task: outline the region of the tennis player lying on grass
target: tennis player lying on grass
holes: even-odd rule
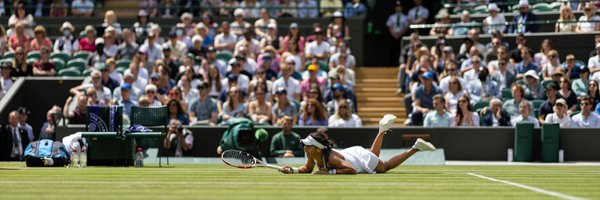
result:
[[[358,146],[351,147],[341,150],[335,150],[331,148],[331,145],[322,132],[312,133],[306,138],[301,140],[304,145],[304,149],[308,158],[306,165],[297,168],[286,165],[282,171],[284,173],[312,173],[315,163],[320,170],[314,174],[346,174],[369,173],[384,173],[398,166],[410,157],[419,151],[434,151],[435,147],[430,143],[419,138],[412,147],[412,148],[401,154],[397,155],[386,161],[379,160],[379,156],[384,135],[385,135],[390,128],[396,118],[395,116],[388,114],[383,117],[380,121],[379,131],[371,147],[370,151]]]

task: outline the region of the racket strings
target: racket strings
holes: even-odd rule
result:
[[[238,151],[227,151],[223,153],[222,157],[229,163],[233,165],[244,166],[250,166],[255,164],[255,160],[254,157],[244,152]]]

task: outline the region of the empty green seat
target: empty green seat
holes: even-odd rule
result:
[[[12,59],[14,58],[16,53],[13,51],[9,51],[5,52],[2,58],[5,59]]]
[[[56,59],[54,58],[62,60],[65,63],[67,63],[71,58],[70,54],[65,53],[61,52],[56,52],[58,53],[52,53],[50,57],[52,59]]]
[[[79,51],[75,53],[74,52],[73,59],[81,59],[88,60],[92,54],[92,52],[84,51]]]
[[[222,51],[217,53],[217,59],[221,60],[227,63],[228,63],[231,58],[233,58],[233,54],[230,52],[226,51]]]
[[[57,71],[61,70],[62,69],[66,68],[65,62],[62,59],[58,58],[53,58],[50,60],[55,66]]]
[[[72,59],[67,62],[67,66],[65,67],[70,68],[75,67],[82,71],[86,68],[87,63],[86,60],[80,59]]]
[[[502,100],[505,101],[509,99],[512,99],[513,98],[511,88],[503,88],[502,91]]]
[[[81,71],[79,69],[75,68],[65,68],[67,69],[63,69],[59,71],[58,72],[58,76],[65,77],[80,77],[81,75]]]
[[[129,68],[132,61],[129,59],[121,59],[116,62],[116,68]]]
[[[489,105],[490,101],[488,100],[481,100],[477,102],[473,105],[473,110],[477,111],[478,112],[482,109]]]
[[[82,76],[87,77],[87,76],[91,76],[92,71],[93,73],[94,68],[88,68],[84,70],[82,74]]]
[[[42,57],[41,56],[39,51],[32,51],[28,53],[26,58],[29,59],[34,59],[38,60]]]

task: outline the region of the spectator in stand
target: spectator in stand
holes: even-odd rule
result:
[[[260,14],[261,18],[257,19],[254,24],[255,31],[255,35],[259,38],[267,37],[267,26],[273,24],[274,24],[276,28],[277,24],[277,21],[271,17],[268,10],[264,8],[260,10]]]
[[[245,16],[244,10],[240,9],[242,8],[237,8],[234,12],[234,16],[235,20],[230,24],[231,26],[231,31],[239,38],[244,36],[244,31],[250,28],[251,26],[252,25],[244,20]]]
[[[307,102],[308,102],[301,112],[299,119],[298,125],[301,126],[327,126],[328,120],[328,116],[326,111],[322,104],[315,99],[308,99]]]
[[[550,54],[550,51],[554,49],[551,41],[549,40],[551,39],[544,39],[541,44],[540,48],[540,52],[534,54],[533,61],[534,64],[540,67],[542,67],[546,64],[550,62],[549,58],[548,58]],[[557,59],[558,62],[560,62],[558,57],[553,58],[556,59]],[[533,51],[531,48],[530,51]]]
[[[583,32],[585,33],[592,32],[600,30],[600,26],[599,26],[597,21],[599,21],[600,20],[600,16],[599,16],[595,14],[597,9],[594,3],[588,2],[589,3],[585,3],[585,7],[583,9],[585,14],[581,16],[578,21],[575,31],[578,32]]]
[[[79,51],[79,42],[73,34],[74,34],[75,30],[74,26],[69,22],[64,22],[59,30],[62,34],[62,36],[58,37],[55,41],[53,48],[54,53],[62,52],[71,55],[76,52]]]
[[[557,51],[553,49],[548,52],[547,59],[548,62],[539,66],[543,67],[542,68],[541,72],[544,80],[552,79],[552,75],[559,70],[561,70],[561,74],[565,72],[562,72],[563,68],[559,60],[559,55]]]
[[[278,36],[278,32],[277,25],[272,23],[267,25],[267,31],[265,36],[260,40],[259,45],[263,51],[266,47],[271,46],[274,48],[279,49],[281,48],[281,44],[282,38]]]
[[[585,66],[580,65],[573,54],[570,54],[566,56],[566,60],[563,64],[563,71],[565,72],[566,76],[573,80],[581,77],[581,70],[585,69],[587,73],[586,78],[586,80],[589,80],[590,76],[589,77],[590,73],[589,69]]]
[[[479,29],[475,28],[473,28],[468,31],[468,35],[467,38],[471,40],[472,43],[473,41],[472,47],[467,47],[469,46],[465,43],[464,43],[460,46],[459,53],[459,54],[470,53],[473,46],[474,47],[475,47],[479,53],[480,54],[484,52],[485,52],[485,46],[479,42],[479,36],[480,34]]]
[[[247,75],[242,73],[242,63],[238,62],[239,61],[234,61],[234,62],[230,64],[231,68],[232,69],[228,72],[227,79],[223,79],[223,84],[224,86],[229,85],[228,80],[235,80],[237,83],[238,88],[242,91],[246,93],[248,92],[249,84],[250,80],[248,76]],[[298,91],[299,89],[299,83],[298,85]],[[289,82],[287,82],[291,84],[293,83]]]
[[[147,42],[140,46],[140,51],[146,54],[148,59],[148,63],[153,63],[157,60],[162,59],[164,59],[164,55],[162,53],[162,46],[157,43],[156,41],[158,37],[158,36],[151,32],[151,33],[148,34],[148,38]]]
[[[118,52],[117,57],[120,59],[133,59],[136,54],[137,54],[139,47],[139,46],[136,42],[136,38],[134,33],[130,30],[132,29],[125,28],[122,33],[123,37],[123,42],[116,48],[118,48]]]
[[[520,0],[518,6],[519,4],[519,15],[515,16],[514,20],[513,21],[513,25],[511,25],[508,31],[508,33],[526,33],[530,32],[532,33],[539,32],[540,26],[539,24],[535,23],[529,23],[532,22],[536,22],[538,21],[538,17],[530,11],[529,4],[528,0]]]
[[[8,50],[8,39],[6,31],[3,25],[0,24],[0,53],[3,54]]]
[[[52,49],[52,43],[51,39],[47,36],[46,31],[44,27],[40,25],[37,25],[34,30],[35,36],[32,40],[30,46],[30,51],[38,51],[43,48],[47,48]]]
[[[471,20],[471,18],[470,14],[468,10],[463,10],[461,16],[461,21],[457,23],[452,27],[451,31],[451,35],[458,36],[466,36],[469,30],[473,27],[477,26],[476,22]]]
[[[250,95],[251,99],[256,99],[253,94],[258,90],[256,89],[261,88],[266,92],[265,95],[265,101],[272,102],[272,94],[273,82],[270,80],[268,80],[266,75],[267,73],[264,68],[259,68],[256,73],[253,77],[253,79],[250,83],[249,89],[250,91]]]
[[[69,96],[66,101],[63,110],[63,114],[65,118],[69,120],[69,124],[85,124],[87,123],[86,119],[86,115],[88,103],[88,99],[87,95],[79,95],[79,96],[72,97],[74,96]],[[75,98],[77,100],[76,105],[74,109],[70,110],[69,108],[72,103],[72,102]]]
[[[395,9],[395,13],[389,16],[386,25],[391,35],[398,44],[401,40],[403,35],[405,35],[408,29],[409,25],[409,18],[402,12],[404,11],[403,6],[402,6],[400,1],[396,1]],[[411,36],[411,45],[414,41],[412,37]],[[399,55],[402,56],[402,53]]]
[[[479,56],[477,51],[475,47],[470,48],[473,50],[469,59],[463,62],[463,65],[460,70],[463,75],[464,79],[469,82],[478,79],[480,70],[481,67],[485,68],[485,65],[483,65],[481,57]]]
[[[571,87],[572,87],[574,93],[579,97],[587,95],[589,89],[592,84],[589,78],[589,70],[587,67],[583,66],[584,67],[579,68],[579,77],[581,78],[575,79],[571,78],[572,82],[573,82]]]
[[[513,99],[506,100],[503,105],[503,107],[508,113],[511,117],[511,119],[516,117],[521,114],[520,113],[519,108],[519,104],[524,100],[524,86],[519,84],[513,84],[511,87],[511,91]]]
[[[572,117],[573,125],[574,128],[596,128],[600,127],[600,117],[596,113],[592,111],[593,105],[589,96],[584,96],[580,99],[581,111],[581,112]]]
[[[214,99],[209,96],[209,86],[203,83],[198,85],[199,94],[199,98],[194,98],[196,99],[191,100],[190,104],[189,113],[190,124],[203,123],[212,125],[216,125],[218,116],[219,116],[217,103]]]
[[[534,71],[531,73],[535,73],[536,75],[540,72],[540,68],[536,65],[534,64],[532,59],[531,56],[531,51],[529,48],[525,47],[521,49],[521,55],[522,61],[520,62],[515,66],[516,74],[517,79],[520,79],[524,77],[524,74],[530,71]]]
[[[545,98],[544,95],[544,89],[540,82],[539,83],[539,78],[534,70],[530,70],[524,75],[525,89],[524,97],[529,100],[537,99],[541,99]]]
[[[189,17],[198,16],[200,9],[200,5],[201,1],[191,0],[178,0],[179,3],[178,4],[179,11],[178,15],[183,17],[184,13],[185,14],[189,15]]]
[[[24,76],[33,76],[33,65],[27,62],[26,58],[26,54],[24,48],[20,47],[17,47],[15,51],[15,55],[14,59],[12,63],[12,68],[16,71],[12,72],[15,76],[19,77]]]
[[[30,142],[28,135],[25,130],[19,127],[19,115],[17,111],[10,111],[8,118],[8,124],[2,127],[2,130],[0,134],[0,160],[5,161],[23,161],[24,152]]]
[[[481,119],[481,126],[497,127],[500,126],[511,126],[510,117],[508,113],[502,108],[503,104],[501,100],[496,98],[495,98],[490,101],[490,103],[489,107],[483,108],[480,113]]]
[[[441,90],[433,84],[433,80],[435,76],[433,72],[427,72],[421,75],[422,82],[411,94],[413,107],[410,119],[411,124],[417,126],[421,126],[422,124],[423,115],[429,112],[433,107],[433,96],[437,94],[441,94]]]
[[[165,0],[163,1],[162,1],[160,6],[159,7],[159,12],[162,18],[171,18],[175,17],[178,13],[177,12],[177,6],[175,2],[177,0]]]
[[[320,60],[325,60],[329,58],[329,53],[330,45],[329,43],[325,41],[325,37],[324,34],[325,34],[321,28],[317,28],[313,31],[316,36],[316,40],[312,42],[308,43],[305,49],[305,56],[308,57],[316,57]]]
[[[271,102],[267,101],[266,100],[266,95],[268,91],[264,89],[266,88],[261,87],[257,87],[255,92],[253,92],[253,96],[255,97],[255,100],[249,102],[248,107],[248,113],[253,122],[260,123],[264,123],[269,124],[271,123],[272,115],[272,106]]]
[[[9,37],[8,42],[8,47],[10,51],[15,51],[18,47],[23,48],[24,52],[26,53],[30,51],[30,38],[25,32],[25,24],[22,22],[20,22],[15,25],[15,30],[13,35]]]
[[[134,23],[133,28],[134,31],[136,36],[139,41],[144,41],[151,30],[152,25],[154,25],[154,23],[150,22],[150,18],[145,10],[140,10],[138,13],[137,17],[137,21]]]
[[[521,56],[521,49],[526,48],[527,48],[527,40],[524,34],[525,33],[520,33],[516,36],[516,40],[517,48],[514,49],[510,51],[510,63],[516,67],[517,63],[521,62],[523,60]]]
[[[573,13],[572,8],[567,5],[562,5],[560,9],[560,15],[558,20],[555,26],[555,32],[575,32],[576,30],[577,25],[577,21],[574,14]]]
[[[85,17],[89,17],[93,16],[94,8],[94,3],[90,0],[74,0],[71,5],[71,12],[73,16],[77,17],[81,17],[81,16]]]
[[[163,143],[165,149],[168,149],[170,154],[176,156],[174,157],[192,156],[193,152],[192,151],[194,138],[192,132],[188,129],[182,127],[182,124],[186,124],[176,119],[171,119],[169,123],[169,127],[167,131],[167,134]]]
[[[556,102],[553,107],[554,112],[549,114],[545,117],[545,122],[543,122],[543,124],[558,123],[560,126],[560,128],[569,128],[573,127],[573,122],[571,118],[567,112],[567,104],[565,100],[561,98],[561,99],[556,100]]]
[[[338,42],[348,41],[351,39],[350,30],[350,29],[342,12],[338,11],[337,11],[333,14],[331,22],[328,26],[327,31],[327,38],[329,38],[332,44],[336,44]]]
[[[454,121],[453,114],[449,112],[444,108],[446,108],[446,104],[445,99],[441,96],[443,95],[439,94],[433,97],[433,102],[434,110],[429,112],[425,117],[423,126],[426,127],[450,127],[455,125]]]
[[[593,80],[600,80],[600,73],[595,73],[600,71],[600,54],[598,54],[594,56],[589,58],[587,67],[589,68],[590,72],[590,79]],[[597,44],[596,45],[596,52],[600,52],[600,43],[599,43]]]
[[[317,18],[319,14],[318,5],[316,1],[312,0],[300,0],[298,4],[298,17],[303,18]]]
[[[294,66],[295,71],[300,72],[305,71],[305,61],[311,62],[311,57],[305,57],[304,55],[304,51],[301,50],[301,45],[293,41],[289,43],[289,48],[282,54],[281,59],[285,64],[288,64]]]
[[[244,98],[241,90],[236,86],[232,86],[229,90],[229,94],[226,101],[224,102],[221,110],[219,115],[222,120],[223,123],[225,123],[230,119],[236,117],[247,117],[248,109],[247,110],[247,105],[244,101]]]
[[[225,78],[221,78],[221,74],[216,66],[210,66],[208,77],[205,78],[205,82],[209,91],[209,96],[214,98],[218,97],[220,93],[226,90],[226,82]],[[188,82],[192,82],[193,78],[192,80],[188,79]]]
[[[30,10],[32,13],[34,17],[43,17],[50,16],[50,5],[51,1],[47,0],[36,0],[29,3],[33,4],[30,6]]]
[[[488,8],[489,16],[484,19],[482,23],[484,24],[483,28],[483,32],[489,34],[498,31],[502,33],[506,31],[505,19],[504,15],[501,13],[496,3],[489,3]]]
[[[53,0],[50,6],[49,16],[52,17],[67,17],[69,5],[63,0]]]
[[[539,128],[540,126],[539,121],[530,113],[533,111],[531,102],[527,101],[528,100],[524,100],[519,103],[519,109],[520,113],[519,115],[515,117],[511,117],[511,123],[514,128],[518,122],[528,122],[533,123],[533,124],[535,128]]]
[[[239,5],[238,1],[234,0],[223,0],[220,5],[220,9],[219,10],[218,15],[222,17],[233,17],[233,16],[235,9],[239,7]]]
[[[55,106],[49,110],[48,111],[46,115],[46,119],[47,121],[43,123],[40,133],[39,138],[40,140],[43,139],[55,140],[56,136],[55,134],[56,132],[55,128],[59,124],[57,123],[61,120],[62,112],[60,108],[56,106]]]
[[[208,77],[208,75],[210,68],[209,66],[213,65],[217,67],[219,71],[223,71],[227,70],[227,64],[222,60],[217,58],[217,50],[213,46],[209,46],[207,49],[207,53],[205,58],[202,58],[201,66],[199,72],[204,77]]]
[[[281,0],[279,4],[279,5],[281,9],[279,15],[276,17],[281,18],[294,18],[298,17],[298,10],[296,4],[298,3],[294,0]]]
[[[28,116],[30,113],[30,111],[25,107],[19,107],[17,110],[17,111],[19,115],[19,128],[24,129],[27,134],[30,142],[36,141],[35,138],[31,125],[27,123],[28,117]]]
[[[309,77],[308,78],[303,80],[300,85],[301,89],[302,97],[303,100],[307,100],[308,98],[311,87],[315,84],[318,86],[320,91],[321,91],[325,88],[327,81],[325,78],[321,78],[317,76],[319,71],[319,67],[313,64],[308,66]]]
[[[285,116],[291,116],[295,124],[298,120],[298,117],[296,105],[292,101],[288,99],[287,94],[287,90],[283,87],[274,88],[276,102],[272,109],[272,117],[271,121],[274,126],[277,122],[280,122],[281,118]]]
[[[40,51],[40,60],[36,62],[33,66],[33,75],[36,76],[55,76],[57,72],[56,67],[53,62],[49,61],[50,55],[50,48],[48,47],[43,47]]]
[[[429,35],[440,35],[442,36],[451,35],[451,27],[453,23],[450,18],[450,14],[446,11],[441,11],[439,15],[440,15],[440,21],[436,22],[435,21],[434,27],[430,28]]]
[[[140,9],[140,11],[144,11],[145,12],[151,17],[156,17],[158,14],[158,5],[157,0],[142,0],[139,5]]]
[[[566,100],[568,107],[568,113],[570,114],[576,111],[577,109],[578,98],[575,92],[572,91],[571,85],[571,81],[568,79],[563,77],[562,79],[561,77],[559,81],[560,85],[560,89],[558,92],[560,96]]]
[[[118,21],[117,23],[117,15],[114,10],[109,10],[104,13],[104,22],[100,25],[103,29],[104,27],[105,32],[108,27],[112,27],[114,28],[117,35],[121,35],[121,33],[123,30],[121,28],[121,23],[120,25]]]
[[[547,85],[546,86],[546,92],[547,100],[543,102],[539,109],[539,120],[542,125],[545,121],[545,117],[549,114],[554,112],[553,107],[555,106],[555,102],[559,99],[563,97],[558,94],[559,87],[556,82],[552,82]]]
[[[349,17],[354,17],[361,16],[367,12],[367,9],[365,5],[359,0],[351,0],[353,1],[348,1],[345,6],[345,9],[344,16]]]
[[[336,83],[331,86],[330,92],[327,92],[325,96],[331,95],[329,96],[331,97],[326,97],[327,104],[326,105],[328,115],[331,116],[335,114],[338,110],[337,109],[339,106],[339,101],[340,101],[344,100],[349,107],[350,111],[353,113],[355,112],[354,108],[355,108],[353,101],[349,98],[350,96],[347,92],[347,88],[340,83]],[[327,101],[329,98],[330,100]]]
[[[3,95],[4,94],[8,92],[14,83],[12,76],[12,70],[13,72],[12,64],[9,62],[4,62],[0,64],[1,72],[2,73],[0,77],[0,93],[1,91]]]
[[[182,107],[179,100],[175,99],[171,99],[166,102],[166,105],[168,109],[169,119],[172,120],[178,120],[184,125],[189,125],[189,119],[185,111]]]
[[[452,115],[456,115],[456,110],[460,97],[464,96],[466,91],[463,89],[463,85],[461,81],[458,78],[458,76],[451,76],[449,80],[448,92],[446,92],[445,99],[444,99],[446,110],[448,110]]]
[[[409,22],[411,25],[416,24],[426,24],[427,19],[429,16],[429,10],[425,7],[422,4],[422,0],[414,0],[414,6],[413,8],[409,10],[408,14]],[[423,29],[422,28],[419,32],[423,35],[425,35],[427,30]]]
[[[320,8],[321,16],[324,17],[329,17],[333,16],[334,12],[338,11],[339,10],[343,10],[343,4],[341,0],[321,0],[320,3]]]
[[[80,49],[84,51],[95,52],[96,50],[95,42],[96,38],[96,31],[94,27],[90,25],[87,25],[85,28],[84,33],[85,31],[85,37],[80,39],[79,43]]]
[[[131,107],[136,106],[138,106],[137,97],[140,94],[135,94],[135,99],[133,95],[135,93],[134,89],[131,84],[127,83],[123,83],[120,87],[120,97],[116,101],[116,105],[124,106],[123,107],[123,113],[130,117],[131,111]]]
[[[303,145],[300,141],[301,137],[296,133],[292,131],[293,125],[293,118],[289,116],[284,116],[279,123],[281,124],[282,130],[278,133],[274,135],[271,142],[271,146],[270,150],[271,152],[271,156],[284,157],[303,157],[304,155]]]
[[[362,121],[359,116],[353,113],[350,106],[347,102],[346,100],[342,99],[337,102],[337,111],[333,115],[329,117],[328,123],[328,127],[340,127],[349,128],[353,127],[357,128],[362,127]]]
[[[237,35],[236,35],[231,31],[229,22],[225,21],[224,20],[221,24],[222,32],[215,37],[215,41],[214,46],[219,52],[227,52],[232,53],[234,52],[237,39]]]
[[[75,96],[84,94],[88,94],[89,97],[89,93],[87,93],[87,92],[89,88],[94,88],[95,90],[95,94],[98,99],[97,100],[102,104],[106,105],[110,102],[111,98],[111,90],[108,88],[102,85],[102,74],[99,70],[94,70],[91,74],[91,79],[92,79],[90,83],[85,82],[78,86],[74,87],[70,89],[70,93]]]
[[[282,66],[281,70],[282,76],[273,83],[273,91],[280,87],[284,87],[286,90],[287,95],[290,100],[301,100],[301,91],[300,82],[297,80],[291,77],[294,71],[293,66],[291,65],[287,65],[287,64]]]
[[[152,84],[148,84],[145,88],[145,94],[147,95],[149,103],[150,106],[153,107],[162,106],[162,101],[160,100],[165,98],[161,98],[162,96],[162,95],[158,93],[158,90],[156,85]]]
[[[479,116],[476,111],[475,113],[474,111],[470,102],[472,102],[471,101],[468,95],[464,95],[459,98],[456,110],[455,121],[454,126],[480,126],[480,121]]]
[[[508,65],[511,63],[506,58],[502,58],[497,61],[498,70],[497,68],[494,73],[491,74],[493,80],[497,81],[499,86],[500,91],[501,90],[505,88],[511,88],[511,86],[515,83],[516,79],[514,72],[508,69]],[[506,48],[500,48],[501,51],[504,56],[506,53]]]
[[[598,84],[598,81],[592,80],[589,83],[589,91],[587,92],[587,96],[589,96],[593,105],[600,103],[600,92]],[[584,96],[586,96],[585,94]]]
[[[242,2],[241,1],[240,6],[243,10],[244,8],[245,17],[250,18],[259,18],[260,16],[260,11],[261,3],[256,0],[247,0]]]
[[[35,24],[34,20],[33,22],[33,17],[27,10],[27,6],[26,2],[19,1],[15,1],[16,4],[13,13],[10,17],[8,21],[8,27],[13,27],[15,28],[11,28],[7,31],[7,35],[10,36],[14,35],[18,25],[20,22],[23,26],[23,31],[28,37],[32,37],[34,36],[33,27]]]

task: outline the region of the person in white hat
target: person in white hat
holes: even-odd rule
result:
[[[488,8],[489,16],[484,19],[482,23],[485,25],[483,27],[484,33],[490,34],[496,31],[498,31],[502,33],[505,32],[506,28],[505,22],[506,22],[504,15],[500,13],[500,8],[494,3],[489,3]]]
[[[477,24],[476,22],[471,20],[470,12],[468,10],[464,10],[461,15],[461,21],[455,24],[457,25],[455,26],[451,29],[450,34],[456,36],[466,36],[469,30],[473,27],[477,26]]]
[[[554,113],[551,113],[547,115],[545,119],[545,123],[558,123],[561,129],[562,128],[569,128],[573,126],[573,123],[571,118],[567,113],[567,104],[565,100],[561,98],[556,101],[553,107],[553,109]]]
[[[529,70],[524,74],[525,88],[525,95],[524,95],[526,99],[540,99],[544,98],[544,89],[540,83],[540,81],[539,83],[540,78],[537,74],[537,72],[533,70]]]
[[[277,25],[277,21],[270,16],[268,11],[264,8],[260,10],[260,12],[261,18],[255,21],[254,25],[255,29],[256,36],[261,37],[267,37],[268,33],[267,32],[268,26],[271,24]]]
[[[413,155],[420,151],[436,151],[434,145],[419,138],[412,147],[405,152],[391,158],[390,160],[384,161],[379,158],[384,137],[396,119],[394,115],[387,114],[380,121],[380,129],[370,149],[366,149],[360,146],[355,146],[340,150],[332,149],[332,143],[330,142],[328,134],[324,131],[318,131],[301,140],[308,159],[304,166],[296,167],[284,166],[282,173],[311,173],[316,165],[319,170],[313,173],[318,174],[365,174],[384,173],[397,167]]]
[[[513,23],[510,27],[508,31],[508,33],[525,33],[532,32],[530,33],[539,32],[540,26],[539,24],[534,24],[536,23],[527,24],[531,22],[536,22],[538,21],[538,17],[530,11],[529,4],[528,0],[520,0],[518,6],[519,4],[519,15],[515,16]]]
[[[245,15],[244,10],[240,9],[242,8],[237,8],[234,12],[234,18],[235,20],[230,24],[232,32],[238,36],[236,37],[242,37],[244,33],[244,29],[245,30],[251,27],[251,24],[245,21],[244,19]]]
[[[55,41],[54,45],[53,46],[53,52],[62,52],[66,53],[70,55],[75,52],[79,51],[79,42],[73,35],[75,29],[71,23],[67,21],[63,23],[59,30],[63,33],[62,36],[58,37]]]

